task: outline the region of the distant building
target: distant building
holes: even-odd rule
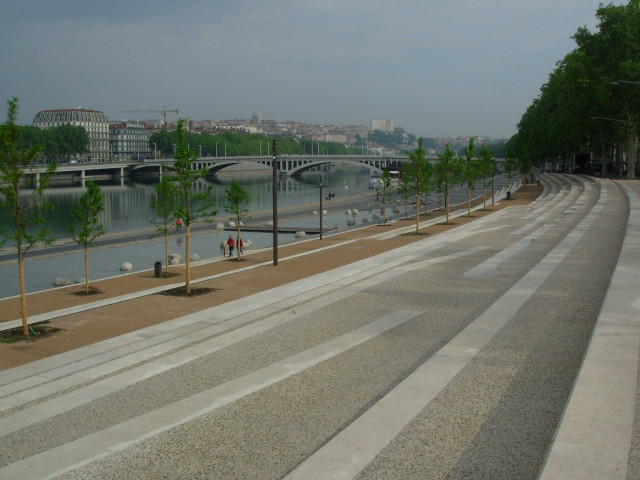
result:
[[[152,152],[149,142],[151,132],[143,127],[143,123],[127,122],[113,123],[109,125],[109,143],[113,160],[139,160],[153,157],[155,152]]]
[[[254,112],[251,119],[251,123],[255,125],[260,125],[261,123],[261,116],[260,112],[256,111],[257,112]]]
[[[107,116],[102,112],[80,108],[78,109],[68,109],[46,110],[41,111],[34,117],[33,126],[40,128],[48,128],[67,124],[83,127],[87,133],[90,141],[87,161],[94,162],[105,162],[110,160],[109,151],[109,124]]]
[[[371,121],[371,131],[378,130],[385,133],[394,133],[393,120],[375,119]]]

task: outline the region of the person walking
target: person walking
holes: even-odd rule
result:
[[[243,246],[243,241],[241,237],[238,237],[236,242],[237,248],[237,253],[244,255]]]
[[[227,243],[229,250],[229,258],[232,257],[234,248],[235,247],[235,243],[231,235],[230,234],[228,240],[227,238]]]
[[[176,231],[180,231],[182,226],[182,222],[181,218],[177,218],[176,223]]]

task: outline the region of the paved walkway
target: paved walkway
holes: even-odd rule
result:
[[[221,261],[202,264],[197,285],[234,286],[192,299],[162,298],[146,287],[131,297],[120,293],[124,285],[104,284],[110,298],[94,302],[63,296],[73,307],[56,308],[60,290],[33,297],[34,311],[72,329],[69,334],[24,346],[0,346],[0,362],[10,363],[3,349],[32,362],[0,372],[0,478],[90,478],[153,478],[161,474],[184,478],[534,478],[542,471],[543,478],[635,478],[637,451],[636,395],[639,333],[636,328],[638,313],[638,184],[555,175],[544,176],[544,191],[532,205],[516,200],[488,215],[476,210],[474,221],[458,216],[456,228],[439,225],[441,218],[428,216],[418,236],[408,234],[416,227],[408,223],[400,228],[377,227],[328,238],[319,251],[317,240],[287,247],[278,267],[269,267],[269,252],[257,252],[245,263]],[[114,328],[87,346],[62,341],[106,321]],[[154,316],[156,321],[141,320],[129,334],[122,321]],[[165,280],[132,276],[138,286]],[[572,393],[572,386],[587,344],[589,349]],[[613,251],[618,237],[622,256]]]

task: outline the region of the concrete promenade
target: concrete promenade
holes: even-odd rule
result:
[[[102,298],[77,298],[55,291],[32,296],[33,315],[66,330],[61,335],[21,346],[0,344],[0,458],[0,479],[68,478],[435,479],[445,478],[502,479],[640,479],[640,426],[638,380],[640,329],[640,183],[548,174],[541,177],[544,189],[534,202],[525,200],[534,190],[523,188],[490,212],[457,212],[451,226],[442,225],[441,211],[425,216],[418,236],[412,221],[370,227],[282,248],[279,267],[270,266],[268,250],[247,255],[245,262],[207,261],[194,268],[195,285],[213,288],[214,292],[191,299],[158,295],[181,279],[155,279],[147,275],[104,281]],[[13,311],[16,300],[0,301],[0,310]]]

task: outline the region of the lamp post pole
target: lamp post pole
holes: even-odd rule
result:
[[[273,222],[273,265],[277,267],[278,261],[278,229],[277,206],[278,171],[277,166],[277,140],[273,139],[272,173],[272,184]]]
[[[322,177],[320,177],[319,190],[320,194],[319,203],[319,225],[320,229],[319,238],[321,241],[323,237],[323,199],[322,186],[323,188],[322,181]]]
[[[635,142],[633,132],[633,130],[629,125],[627,135],[627,178],[635,178],[635,167],[636,157]],[[627,91],[624,92],[623,103],[624,111],[626,118],[626,123],[631,125],[637,122],[631,121],[631,113],[629,110],[629,104]],[[619,80],[611,82],[612,85],[640,85],[640,82],[627,80]]]
[[[492,207],[495,206],[495,169],[496,163],[495,156],[493,157],[492,168],[492,174],[493,178],[492,185]]]

